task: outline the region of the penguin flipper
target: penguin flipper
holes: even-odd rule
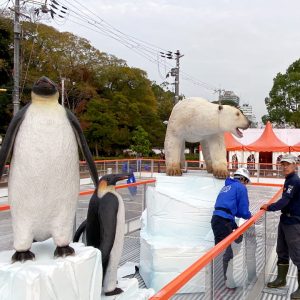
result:
[[[84,231],[85,231],[86,227],[87,220],[84,220],[80,225],[76,231],[74,235],[73,242],[78,242],[80,238],[80,237]]]
[[[79,145],[86,161],[91,175],[91,177],[96,188],[98,185],[99,179],[97,169],[95,164],[93,158],[82,130],[79,122],[76,117],[70,110],[66,109],[67,116],[74,131]]]
[[[24,118],[25,114],[31,103],[28,103],[28,104],[18,111],[18,112],[13,118],[10,123],[6,132],[5,137],[1,146],[0,153],[0,179],[1,179],[5,165],[6,162],[12,150],[15,139],[16,136],[19,128]]]
[[[100,248],[102,255],[103,270],[103,274],[105,274],[108,263],[110,256],[111,251],[115,242],[116,229],[117,223],[117,217],[119,205],[118,199],[115,194],[110,193],[106,193],[101,199],[98,212],[100,221],[102,225],[102,231],[103,237],[101,240]]]

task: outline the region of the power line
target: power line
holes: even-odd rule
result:
[[[160,64],[165,66],[172,67],[169,63],[159,61],[158,59],[157,50],[161,54],[162,50],[167,54],[164,58],[172,58],[167,55],[173,52],[165,50],[160,47],[154,45],[141,40],[126,34],[120,31],[113,26],[108,23],[103,19],[101,18],[88,8],[82,4],[75,0],[74,0],[72,4],[67,0],[64,0],[68,3],[73,6],[73,8],[80,10],[79,8],[74,5],[74,2],[79,4],[81,7],[90,12],[98,18],[101,22],[96,21],[90,17],[90,15],[85,14],[83,21],[88,22],[90,25],[95,26],[100,29],[99,25],[101,26],[101,30],[103,34],[112,38],[118,41],[135,52],[146,51],[151,53],[157,57],[146,57],[149,61],[157,63],[158,71]],[[209,90],[213,91],[217,88],[213,85],[199,80],[186,73],[183,74],[187,74],[182,78],[196,85],[200,86]],[[68,8],[72,11],[78,16],[78,11]],[[151,46],[150,48],[147,46],[140,43],[143,43]],[[162,76],[159,70],[159,74],[162,78]],[[137,47],[137,50],[132,50]],[[90,20],[93,20],[92,24]],[[105,23],[108,26],[104,26]],[[115,36],[111,36],[112,33]],[[139,53],[141,56],[145,56]],[[114,29],[117,33],[113,31]],[[82,12],[80,15],[82,16]]]
[[[52,2],[47,4],[47,0],[40,2],[29,0],[22,2],[37,4],[41,6],[35,10],[37,15],[41,12],[44,13],[50,13],[52,19],[56,22],[58,18],[66,21],[66,19],[72,22],[88,29],[97,34],[100,34],[115,40],[145,59],[152,63],[157,65],[158,72],[161,79],[165,79],[160,70],[162,65],[165,69],[165,74],[168,67],[172,70],[176,69],[173,65],[168,62],[167,59],[176,59],[175,54],[171,51],[166,50],[160,47],[132,36],[124,33],[104,20],[83,4],[76,0],[71,1],[67,0],[62,1],[60,0],[49,0]],[[202,81],[182,71],[182,79],[189,81],[193,84],[212,91],[216,90],[216,86]]]

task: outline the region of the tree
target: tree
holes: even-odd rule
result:
[[[148,139],[153,146],[161,148],[163,145],[166,128],[163,122],[169,118],[173,105],[173,93],[167,90],[166,85],[159,86],[149,80],[146,72],[140,69],[128,67],[125,61],[114,56],[100,51],[92,46],[88,40],[66,32],[60,32],[54,28],[40,23],[32,23],[24,21],[22,25],[21,55],[22,65],[20,77],[21,91],[20,95],[22,103],[30,102],[30,91],[35,80],[44,74],[53,80],[59,85],[62,77],[66,78],[65,83],[65,105],[73,111],[79,119],[86,135],[89,145],[96,155],[117,155],[130,146],[133,133],[140,125],[148,135]],[[9,18],[0,17],[0,32],[2,32],[1,22],[7,23],[0,44],[0,55],[4,54],[3,63],[0,56],[0,74],[3,70],[11,76],[12,48],[13,31],[12,22]],[[11,117],[11,94],[0,95],[0,133],[5,131]],[[0,76],[0,87],[4,83],[4,76]]]
[[[0,37],[1,35],[0,44],[0,88],[3,88],[7,90],[6,92],[0,92],[0,135],[4,135],[7,129],[9,123],[12,117],[12,93],[13,79],[12,74],[13,66],[12,61],[13,63],[12,38],[12,22],[8,19],[0,17]]]
[[[137,156],[148,156],[151,150],[150,146],[151,146],[150,142],[148,138],[148,133],[144,130],[142,126],[137,126],[136,130],[133,132],[132,141],[133,142],[131,146],[130,147],[131,150],[137,153]]]
[[[264,118],[269,120],[273,123],[275,123],[280,127],[285,125],[286,123],[297,128],[300,128],[300,115],[299,111],[300,107],[300,59],[289,66],[285,74],[278,73],[273,81],[273,86],[269,94],[269,97],[265,98],[265,102],[268,112],[268,116]]]

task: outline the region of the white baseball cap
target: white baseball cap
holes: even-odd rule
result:
[[[297,164],[298,162],[298,158],[296,156],[289,154],[287,154],[283,156],[280,161],[281,163],[283,162],[287,162],[291,164]]]

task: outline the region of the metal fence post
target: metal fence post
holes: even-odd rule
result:
[[[257,182],[259,182],[260,172],[260,163],[258,163],[257,166]]]
[[[154,161],[155,160],[151,159],[151,177],[153,177],[154,167]]]
[[[142,210],[143,212],[146,208],[146,196],[147,184],[144,184],[143,187],[143,201]]]

